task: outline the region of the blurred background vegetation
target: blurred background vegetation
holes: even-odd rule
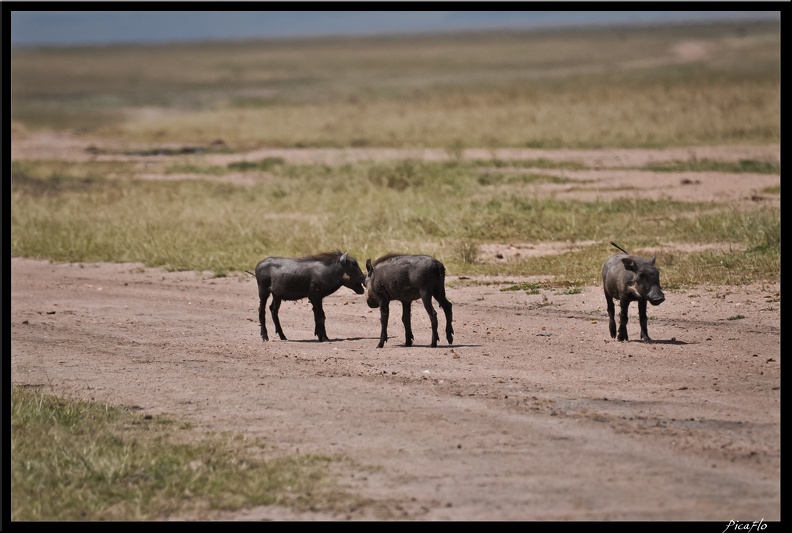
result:
[[[562,285],[595,283],[602,259],[614,251],[607,243],[614,239],[632,251],[647,251],[666,243],[734,243],[734,252],[667,252],[657,258],[671,284],[716,282],[736,284],[780,278],[780,210],[760,203],[752,210],[708,203],[637,200],[558,201],[536,195],[536,183],[576,183],[557,172],[571,164],[558,161],[461,160],[465,148],[657,148],[723,145],[778,145],[780,141],[780,29],[778,23],[728,23],[652,27],[467,33],[397,37],[293,39],[185,44],[17,48],[12,49],[12,137],[19,139],[50,129],[84,140],[92,161],[12,160],[12,254],[66,261],[134,261],[169,269],[212,270],[217,276],[250,268],[267,255],[303,255],[340,247],[363,260],[390,251],[436,254],[456,274],[552,275]],[[450,160],[438,163],[412,158],[337,164],[301,163],[276,157],[248,161],[244,152],[262,148],[355,148],[441,148]],[[597,242],[560,256],[520,259],[503,265],[479,261],[479,247],[489,242]],[[692,160],[660,163],[641,171],[722,172],[725,180],[741,173],[781,173],[778,160],[710,161]],[[240,160],[219,163],[204,156],[240,154]],[[96,140],[127,147],[113,153]],[[779,196],[781,187],[761,192]]]
[[[649,147],[705,144],[778,142],[780,131],[780,26],[776,23],[752,22],[625,28],[466,33],[401,37],[336,38],[163,45],[124,45],[54,48],[15,48],[12,52],[12,119],[17,126],[89,131],[130,140],[187,142],[210,142],[219,138],[236,149],[256,146],[527,147]]]

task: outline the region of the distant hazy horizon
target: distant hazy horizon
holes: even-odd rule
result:
[[[613,25],[740,20],[780,20],[780,11],[49,11],[11,11],[11,44],[28,46],[47,45],[97,45],[131,43],[156,43],[323,36],[379,35],[447,31],[501,29],[523,29],[580,26],[584,27]]]

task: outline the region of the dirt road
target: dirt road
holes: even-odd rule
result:
[[[388,343],[378,350],[379,318],[359,296],[344,288],[326,300],[328,344],[315,341],[309,303],[283,303],[280,317],[289,340],[264,343],[259,338],[255,281],[246,275],[218,279],[191,273],[168,273],[127,264],[57,264],[14,257],[12,261],[12,382],[40,386],[45,390],[141,409],[141,413],[185,417],[206,430],[231,430],[262,437],[283,451],[344,455],[366,468],[341,473],[343,482],[378,503],[335,515],[296,515],[282,508],[254,509],[226,519],[587,520],[780,520],[780,306],[777,285],[671,293],[661,307],[649,309],[653,343],[610,341],[601,289],[593,286],[573,295],[500,290],[504,284],[479,285],[450,276],[448,294],[454,304],[456,344],[429,348],[429,321],[420,308],[414,310],[415,347],[404,347],[399,312],[393,311]],[[630,321],[632,339],[638,339],[637,315]]]

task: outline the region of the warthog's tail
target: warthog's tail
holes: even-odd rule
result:
[[[247,270],[245,270],[243,271],[255,277],[255,274],[254,273]]]
[[[624,253],[630,255],[629,252],[628,252],[615,243],[615,242],[612,241],[609,243]]]

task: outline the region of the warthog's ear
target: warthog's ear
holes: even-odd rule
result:
[[[653,266],[655,265],[656,259],[656,255],[653,255],[651,259],[647,262],[648,265]]]
[[[345,252],[340,258],[340,262],[343,264],[346,264],[348,260],[348,253]]]
[[[371,272],[372,271],[372,267],[371,260],[369,257],[366,261],[366,264],[367,272]]]
[[[622,258],[622,262],[625,268],[626,269],[635,272],[638,270],[638,266],[632,257],[624,257],[626,258]]]

